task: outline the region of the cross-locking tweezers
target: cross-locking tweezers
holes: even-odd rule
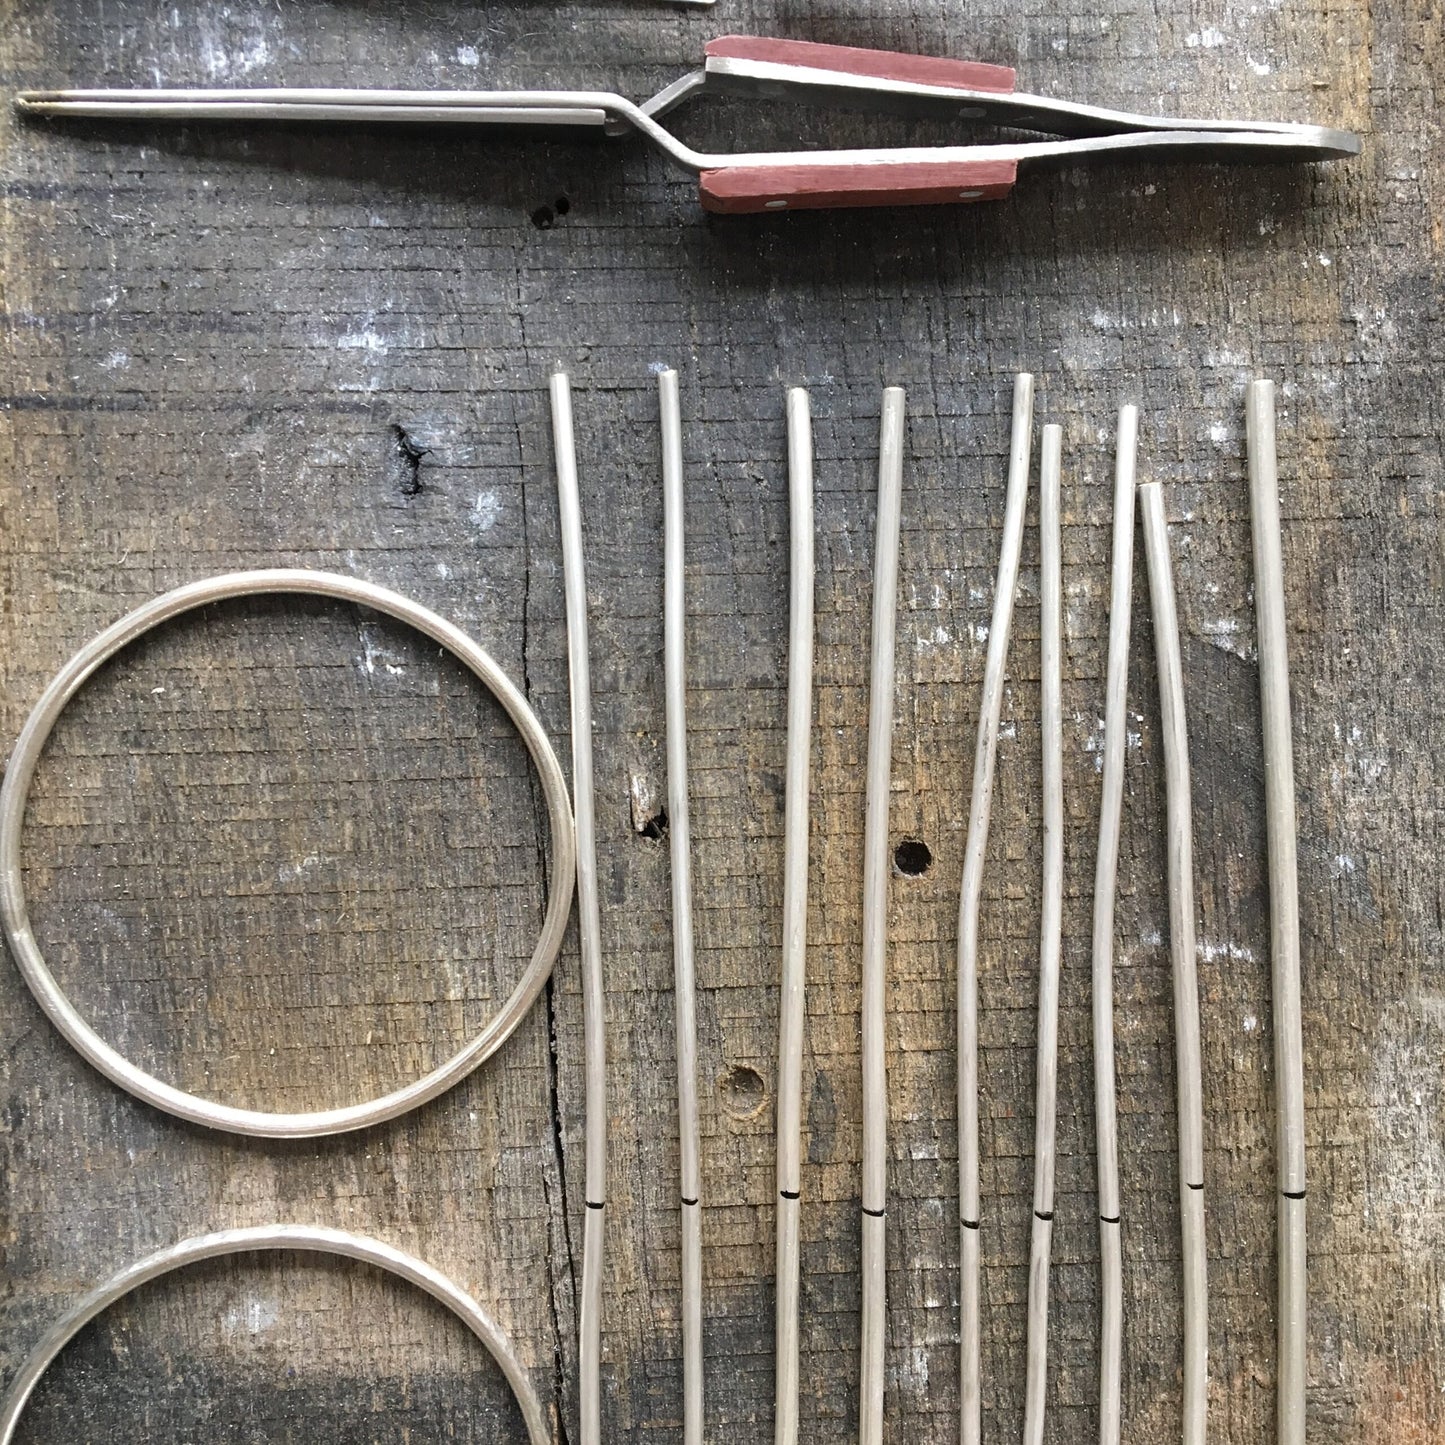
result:
[[[1359,154],[1359,138],[1346,132],[1305,124],[1164,118],[1130,113],[1014,92],[1014,70],[988,64],[786,40],[727,35],[706,45],[704,64],[640,105],[613,93],[582,91],[427,91],[326,89],[46,91],[22,94],[16,102],[22,113],[159,120],[229,120],[477,123],[596,127],[612,133],[639,131],[678,165],[698,175],[703,207],[724,213],[831,207],[941,203],[1001,198],[1013,187],[1020,166],[1121,154],[1210,159],[1318,160]],[[764,99],[808,100],[897,114],[984,122],[1056,138],[967,145],[819,151],[710,154],[694,151],[666,129],[658,118],[703,92]]]

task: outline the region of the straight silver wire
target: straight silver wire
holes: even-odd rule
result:
[[[1101,1325],[1099,1445],[1119,1445],[1121,1424],[1122,1286],[1121,1201],[1119,1183],[1113,1006],[1113,944],[1127,736],[1127,692],[1133,574],[1138,407],[1126,404],[1119,413],[1116,447],[1112,565],[1104,723],[1103,768],[1093,907],[1093,1023],[1101,1268]]]
[[[891,387],[884,391],[880,431],[879,478],[875,544],[864,851],[862,990],[863,1142],[862,1195],[862,1306],[859,1445],[882,1445],[884,1392],[886,1163],[887,1157],[886,996],[886,942],[889,863],[888,850],[895,656],[895,633],[901,514],[902,460],[905,402],[904,389]]]
[[[790,517],[790,606],[785,796],[784,879],[777,1131],[777,1191],[775,1445],[796,1445],[798,1430],[802,1059],[805,1018],[806,945],[808,886],[814,599],[813,455],[809,398],[806,390],[792,387],[787,393],[787,417]]]
[[[678,374],[668,368],[658,375],[662,449],[664,535],[664,662],[669,831],[671,859],[681,1190],[681,1267],[683,1351],[684,1445],[701,1445],[703,1427],[702,1287],[696,1017],[686,725],[685,564],[683,472]]]
[[[582,1445],[600,1445],[600,1304],[605,1229],[607,1118],[605,1006],[600,934],[600,912],[596,858],[591,699],[586,582],[570,384],[567,374],[555,373],[549,383],[560,520],[568,645],[574,805],[578,852],[577,883],[583,1002],[585,1098],[585,1213],[581,1299],[579,1311],[579,1389]]]
[[[1034,394],[1034,378],[1025,372],[1015,379],[1006,503],[978,725],[966,846],[960,895],[958,935],[958,1105],[960,1124],[960,1293],[961,1445],[979,1445],[981,1430],[980,1308],[979,1303],[980,1216],[979,1175],[977,949],[979,906],[988,835],[1005,672],[1020,561],[1029,478]]]
[[[1207,1345],[1208,1335],[1203,1183],[1202,1067],[1195,935],[1191,789],[1181,658],[1174,584],[1162,492],[1159,483],[1144,483],[1138,489],[1150,585],[1158,669],[1166,788],[1168,884],[1175,1015],[1183,1275],[1183,1445],[1204,1445],[1207,1401]]]
[[[1043,851],[1036,1079],[1035,1174],[1028,1303],[1024,1445],[1042,1445],[1047,1377],[1048,1300],[1054,1196],[1057,1107],[1057,1049],[1062,937],[1063,851],[1062,732],[1062,578],[1060,504],[1062,432],[1058,425],[1047,425],[1042,430],[1040,479],[1042,807]]]
[[[1249,387],[1246,415],[1261,696],[1267,839],[1271,916],[1271,953],[1278,1140],[1278,1344],[1277,1439],[1280,1445],[1303,1445],[1305,1434],[1306,1337],[1306,1198],[1302,1022],[1296,822],[1283,563],[1276,454],[1274,384],[1258,379]]]

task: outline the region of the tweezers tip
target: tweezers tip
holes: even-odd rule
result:
[[[13,109],[21,115],[39,116],[65,114],[76,104],[77,92],[62,90],[44,90],[40,91],[23,91],[16,94],[13,101]]]
[[[1348,158],[1359,156],[1363,150],[1363,142],[1361,137],[1355,133],[1328,127],[1315,127],[1315,134],[1319,147],[1328,156],[1338,158]]]

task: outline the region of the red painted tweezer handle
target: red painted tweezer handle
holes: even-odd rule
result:
[[[1008,159],[961,162],[822,164],[801,163],[788,167],[740,166],[703,171],[699,178],[700,200],[707,211],[729,214],[805,209],[953,203],[999,199],[1007,194],[1016,180],[1017,163]],[[1015,73],[1011,68],[974,62],[790,40],[727,36],[706,44],[706,57],[763,62],[880,79],[1003,94],[1014,90]]]

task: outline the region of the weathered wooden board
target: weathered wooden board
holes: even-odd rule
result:
[[[926,875],[893,883],[890,1440],[955,1439],[958,1414],[953,949],[964,810],[1001,507],[1011,374],[1039,373],[1040,415],[1066,426],[1068,880],[1050,1440],[1087,1439],[1095,1427],[1098,1310],[1087,938],[1095,824],[1112,417],[1131,398],[1144,412],[1142,471],[1166,482],[1178,557],[1194,768],[1204,1018],[1213,1441],[1270,1439],[1273,1413],[1273,1107],[1257,694],[1244,484],[1243,387],[1257,373],[1282,383],[1281,430],[1304,889],[1312,1307],[1311,1439],[1323,1442],[1445,1438],[1445,982],[1441,982],[1441,374],[1445,368],[1445,17],[1436,1],[872,6],[721,0],[714,11],[632,2],[6,0],[0,5],[0,84],[595,85],[642,97],[697,61],[704,39],[729,30],[898,47],[1018,65],[1025,88],[1180,114],[1249,113],[1351,126],[1365,135],[1360,161],[1307,170],[1113,167],[1025,180],[996,207],[740,219],[704,217],[691,185],[637,142],[484,135],[24,125],[0,116],[0,730],[8,739],[53,671],[85,639],[133,605],[180,581],[260,563],[348,571],[399,588],[474,633],[522,684],[566,756],[567,694],[556,515],[544,378],[560,364],[573,374],[591,576],[613,1152],[603,1365],[608,1440],[674,1440],[680,1427],[667,847],[642,827],[662,796],[660,490],[652,367],[683,373],[690,497],[691,740],[701,991],[709,1435],[771,1430],[774,1040],[780,909],[786,530],[782,388],[805,382],[817,412],[819,617],[804,1219],[804,1438],[845,1438],[856,1425],[859,1098],[858,988],[867,607],[879,389],[908,387],[909,409],[893,829],[930,847]],[[27,879],[40,936],[65,984],[108,1037],[171,1080],[258,1105],[337,1102],[381,1091],[452,1050],[489,1013],[530,949],[545,893],[545,828],[522,748],[461,671],[400,628],[322,604],[238,604],[183,622],[141,644],[92,682],[58,730],[33,793]],[[272,1146],[179,1126],[119,1093],[54,1034],[10,967],[0,968],[0,1370],[15,1367],[44,1326],[88,1283],[191,1232],[284,1218],[373,1233],[419,1253],[473,1290],[509,1331],[556,1410],[559,1439],[576,1433],[574,1286],[581,1261],[581,1008],[574,938],[546,997],[497,1060],[419,1115],[350,1139]],[[215,1265],[148,1289],[77,1340],[38,1392],[25,1438],[42,1441],[517,1440],[522,1429],[499,1376],[463,1330],[405,1287],[306,1258]],[[1167,1440],[1178,1427],[1179,1270],[1157,699],[1143,589],[1136,600],[1131,749],[1118,961],[1127,1307],[1125,1437]],[[1008,697],[984,915],[986,1435],[1011,1438],[1021,1423],[1039,866],[1036,543],[1031,533]],[[755,107],[714,107],[678,121],[690,138],[811,141],[908,134],[903,126]]]

